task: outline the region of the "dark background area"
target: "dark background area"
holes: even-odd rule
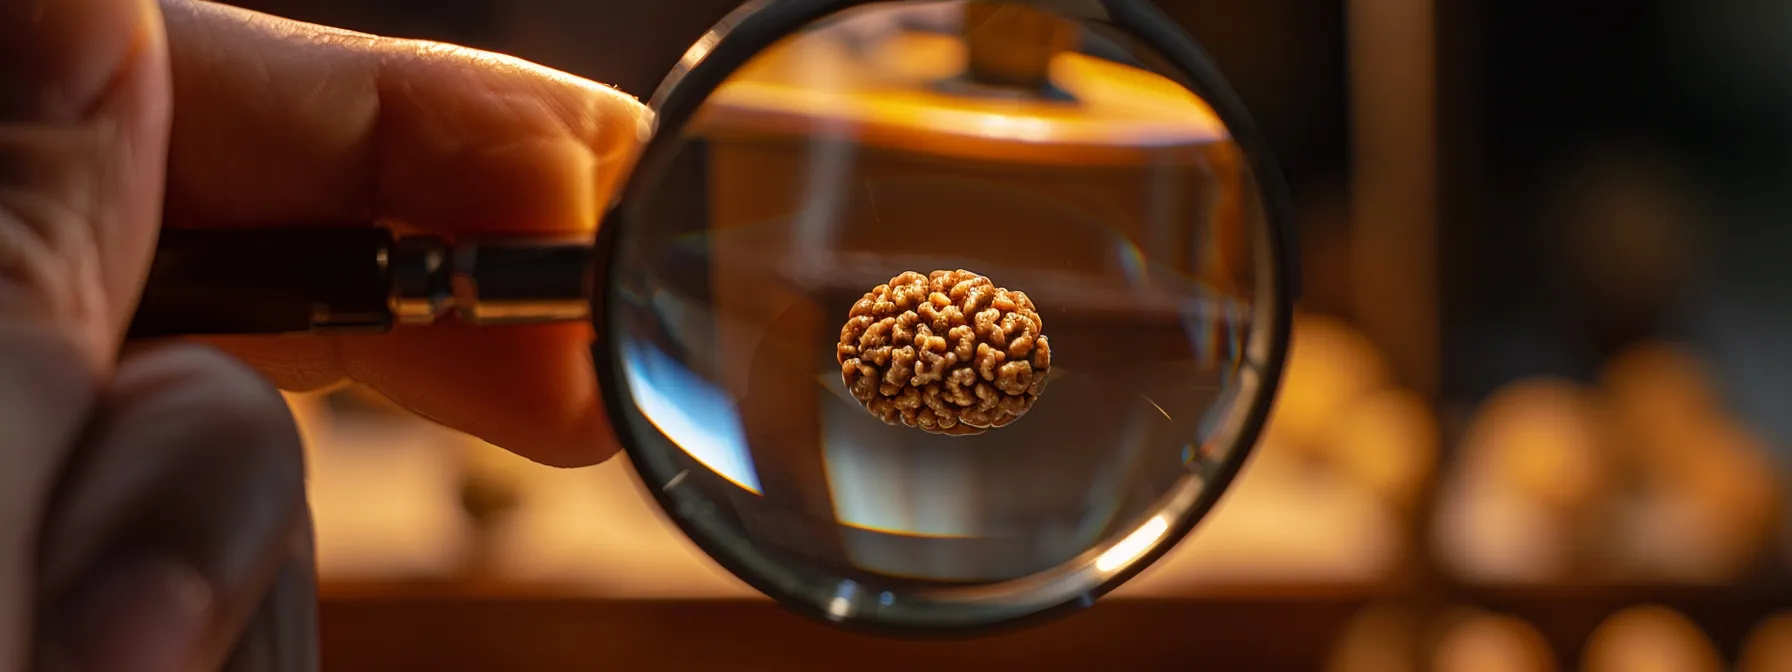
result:
[[[1444,251],[1447,395],[1470,402],[1517,375],[1548,374],[1591,378],[1603,358],[1635,340],[1665,336],[1690,341],[1712,360],[1735,407],[1784,443],[1792,434],[1792,363],[1784,346],[1792,336],[1792,224],[1792,171],[1792,4],[1746,0],[1553,3],[1536,0],[1454,2],[1444,6],[1440,30],[1445,205],[1438,221]],[[1574,202],[1601,188],[1624,192],[1637,216],[1598,218]]]

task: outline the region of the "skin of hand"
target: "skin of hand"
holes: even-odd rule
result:
[[[641,141],[646,109],[619,91],[505,57],[438,44],[378,38],[187,0],[0,0],[0,670],[76,670],[315,669],[315,593],[301,445],[276,387],[312,389],[357,379],[420,414],[546,463],[567,466],[597,462],[615,452],[587,355],[589,327],[417,328],[377,337],[123,344],[160,225],[255,226],[372,221],[443,233],[588,233]]]

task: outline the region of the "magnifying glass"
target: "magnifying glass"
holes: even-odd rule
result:
[[[1285,357],[1294,287],[1289,200],[1264,143],[1209,58],[1151,4],[1129,0],[782,0],[744,5],[694,44],[653,97],[649,139],[595,240],[452,240],[401,236],[377,227],[165,231],[131,335],[375,332],[447,319],[476,324],[590,320],[598,334],[592,350],[607,411],[639,477],[666,515],[714,561],[793,611],[849,628],[886,633],[975,633],[1085,607],[1161,557],[1209,511],[1246,458],[1266,417]]]

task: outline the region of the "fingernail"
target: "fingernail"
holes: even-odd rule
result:
[[[189,565],[165,556],[139,557],[97,573],[64,604],[45,645],[45,667],[58,672],[174,672],[187,669],[201,643],[212,613],[213,593],[201,575]]]

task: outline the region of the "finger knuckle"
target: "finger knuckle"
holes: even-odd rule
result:
[[[83,316],[97,312],[93,290],[100,285],[94,276],[99,270],[96,264],[83,263],[88,257],[79,250],[88,239],[84,214],[78,209],[38,192],[0,185],[0,290],[11,304],[27,303],[32,311],[52,315]]]
[[[0,124],[0,291],[8,305],[0,305],[0,309],[17,314],[22,310],[34,311],[33,318],[46,316],[84,320],[104,313],[103,282],[93,221],[100,192],[94,173],[82,167],[91,165],[104,135],[89,125]]]

